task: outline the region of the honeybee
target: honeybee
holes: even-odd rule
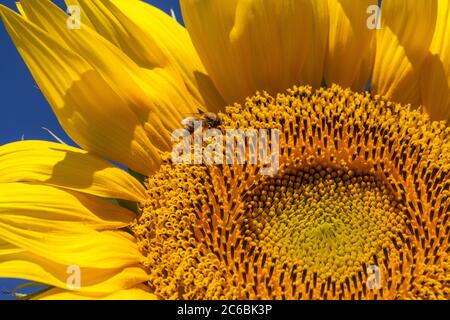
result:
[[[219,116],[217,114],[209,112],[204,112],[198,109],[199,113],[190,115],[181,121],[181,125],[183,126],[185,130],[189,131],[191,134],[194,133],[195,127],[195,122],[201,122],[203,127],[203,128],[210,129],[216,128],[221,125],[221,120]]]

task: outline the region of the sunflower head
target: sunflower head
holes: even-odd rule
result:
[[[50,289],[36,298],[155,299],[347,299],[450,298],[449,270],[450,108],[450,5],[448,0],[406,0],[382,1],[381,9],[370,0],[246,0],[180,0],[185,27],[160,10],[139,0],[66,0],[76,17],[70,17],[51,1],[20,0],[17,12],[0,5],[0,16],[18,50],[65,131],[79,147],[42,141],[26,141],[0,146],[0,277],[21,278],[49,285]],[[175,163],[169,152],[175,147],[171,137],[188,115],[199,111],[218,114],[216,133],[226,137],[228,130],[277,132],[267,137],[276,169],[267,174],[267,164],[254,161],[255,150],[233,151],[221,165],[207,162],[191,165]],[[210,151],[207,138],[199,151]],[[219,158],[226,145],[213,150]]]

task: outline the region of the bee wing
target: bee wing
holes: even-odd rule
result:
[[[181,125],[185,126],[189,126],[190,125],[195,121],[196,121],[196,118],[192,117],[188,117],[186,118],[181,121]]]

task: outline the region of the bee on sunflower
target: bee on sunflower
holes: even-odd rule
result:
[[[180,0],[186,29],[157,8],[137,0],[66,0],[80,9],[80,29],[67,30],[67,15],[50,1],[20,0],[17,13],[0,5],[0,15],[18,50],[63,127],[80,148],[44,141],[23,141],[0,146],[0,277],[21,278],[50,286],[32,298],[41,299],[450,299],[450,199],[450,89],[450,5],[448,0],[383,0],[380,28],[367,28],[367,9],[374,1],[334,0]],[[242,129],[275,129],[279,130],[279,169],[275,175],[261,175],[261,166],[250,164],[219,164],[177,165],[171,162],[172,133],[188,115],[199,111],[218,114],[217,130]],[[79,286],[67,286],[67,269],[76,266],[81,276]],[[130,169],[130,174],[113,165],[111,160]],[[380,276],[375,286],[371,281],[375,268]],[[106,199],[117,199],[120,206]]]

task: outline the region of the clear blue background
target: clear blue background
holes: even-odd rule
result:
[[[0,23],[0,145],[19,140],[23,138],[27,140],[53,140],[52,136],[42,129],[43,126],[49,129],[65,142],[70,144],[74,144],[61,128],[50,107],[36,85],[27,68],[13,44],[2,23]],[[145,0],[150,3],[162,9],[170,14],[170,9],[173,8],[179,21],[181,20],[181,15],[178,0]],[[0,299],[15,299],[12,295],[3,293],[13,290],[18,285],[24,283],[24,280],[8,279],[0,279]],[[2,4],[15,9],[15,0],[0,0],[0,4]],[[62,8],[66,8],[62,0],[53,1]],[[19,291],[22,293],[29,293],[31,289]]]

